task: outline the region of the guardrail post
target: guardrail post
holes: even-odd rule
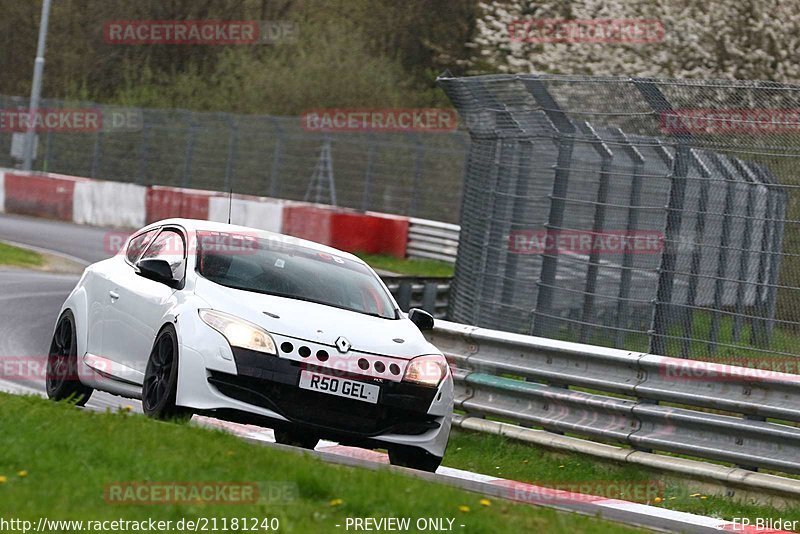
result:
[[[276,198],[279,194],[279,176],[283,151],[284,131],[278,119],[273,116],[272,123],[276,132],[270,176],[270,182],[269,193],[271,197]]]
[[[638,227],[641,198],[642,176],[645,159],[641,153],[630,141],[626,134],[619,128],[613,128],[612,130],[621,142],[624,149],[633,162],[633,170],[631,181],[628,215],[626,227],[627,238],[630,239],[631,235]],[[623,347],[627,325],[628,309],[627,302],[630,297],[633,257],[630,253],[623,254],[616,314],[616,327],[614,345],[617,348]]]
[[[591,145],[601,158],[598,189],[592,231],[593,244],[589,256],[584,297],[581,315],[581,321],[579,331],[579,342],[584,343],[588,341],[591,333],[591,324],[594,307],[597,280],[599,269],[599,252],[594,245],[594,238],[604,230],[606,206],[608,201],[609,179],[610,168],[614,155],[603,140],[599,137],[594,129],[588,122],[583,122],[582,127],[591,140]]]
[[[422,309],[434,315],[436,312],[436,300],[438,292],[438,282],[426,281],[424,283],[422,299]]]
[[[690,157],[690,148],[691,136],[683,131],[674,134],[676,141],[668,203],[666,207],[666,217],[664,243],[659,270],[658,282],[651,323],[649,352],[653,354],[667,355],[666,342],[670,323],[674,275],[677,259],[677,251],[682,219],[681,214],[683,209],[687,175]],[[632,80],[652,110],[662,116],[674,114],[672,106],[656,84],[655,80],[638,78]]]
[[[576,129],[572,122],[555,100],[541,80],[525,78],[523,82],[553,126],[556,134],[554,140],[558,149],[548,220],[546,225],[547,243],[552,242],[563,226],[567,191]],[[531,333],[536,336],[546,335],[548,323],[551,319],[553,298],[558,262],[558,255],[545,251],[543,255],[535,307],[532,314]]]
[[[400,280],[398,288],[397,303],[401,310],[405,311],[409,310],[411,301],[412,293],[412,282],[408,280]]]

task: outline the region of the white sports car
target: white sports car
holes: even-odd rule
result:
[[[433,327],[433,317],[419,309],[403,314],[383,283],[371,268],[355,256],[315,243],[249,228],[197,220],[173,219],[152,224],[132,235],[119,255],[89,266],[63,306],[56,325],[48,359],[47,392],[53,400],[70,399],[84,405],[95,389],[141,400],[145,414],[159,418],[191,417],[194,413],[274,428],[277,442],[313,448],[321,437],[356,446],[388,449],[391,463],[432,471],[440,464],[449,436],[453,403],[453,381],[445,358],[419,331]]]

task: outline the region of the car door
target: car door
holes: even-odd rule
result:
[[[103,338],[103,356],[123,366],[118,368],[118,377],[134,383],[142,383],[147,362],[157,331],[161,326],[164,315],[174,304],[176,290],[162,283],[145,278],[137,274],[135,265],[126,262],[125,268],[115,269],[109,278],[110,297]],[[167,226],[157,234],[137,260],[152,259],[166,260],[171,266],[176,280],[185,277],[186,254],[186,239],[181,229]]]

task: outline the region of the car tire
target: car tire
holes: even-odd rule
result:
[[[191,410],[176,405],[179,356],[177,333],[172,325],[167,325],[157,336],[147,364],[142,390],[142,407],[145,414],[152,418],[163,420],[189,420],[192,416]]]
[[[415,448],[390,448],[388,452],[390,463],[393,465],[411,468],[422,471],[433,472],[441,465],[442,458],[434,455],[424,450]]]
[[[278,429],[274,429],[275,441],[280,444],[288,445],[312,450],[315,449],[319,442],[320,441],[318,437],[302,432],[294,430]]]
[[[58,320],[48,354],[46,373],[46,391],[49,398],[58,401],[69,400],[78,406],[84,406],[93,393],[93,389],[81,383],[78,374],[77,347],[77,339],[75,319],[71,311],[65,311]]]

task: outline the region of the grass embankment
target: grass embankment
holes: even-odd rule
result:
[[[658,494],[658,498],[651,500],[648,504],[660,507],[730,520],[734,518],[749,517],[755,525],[756,518],[781,518],[785,520],[800,520],[800,502],[788,507],[768,506],[736,499],[711,495],[698,483],[634,465],[606,462],[583,455],[548,451],[535,446],[500,436],[461,431],[453,431],[444,462],[447,466],[519,481],[535,483],[560,489],[572,489],[573,485],[581,485],[608,490],[604,496],[636,500],[635,496],[613,494],[617,488],[633,487],[644,493]],[[624,482],[631,483],[618,486],[613,482]]]
[[[16,247],[0,242],[0,266],[27,267],[40,267],[44,265],[44,258],[38,253]]]
[[[594,519],[531,506],[511,504],[382,470],[372,471],[327,464],[310,457],[246,443],[229,434],[184,424],[162,423],[127,413],[94,413],[32,397],[22,397],[0,394],[0,517],[36,521],[40,518],[78,520],[153,519],[177,521],[183,518],[278,518],[282,532],[344,532],[346,517],[366,517],[453,518],[456,532],[533,532],[596,533],[640,531]],[[160,483],[201,481],[246,483],[256,482],[290,490],[277,501],[248,504],[123,504],[107,501],[109,485],[142,482]]]
[[[419,259],[403,259],[385,255],[377,255],[362,253],[354,254],[365,261],[374,269],[388,271],[403,275],[427,277],[451,277],[454,273],[454,265],[443,261]]]

